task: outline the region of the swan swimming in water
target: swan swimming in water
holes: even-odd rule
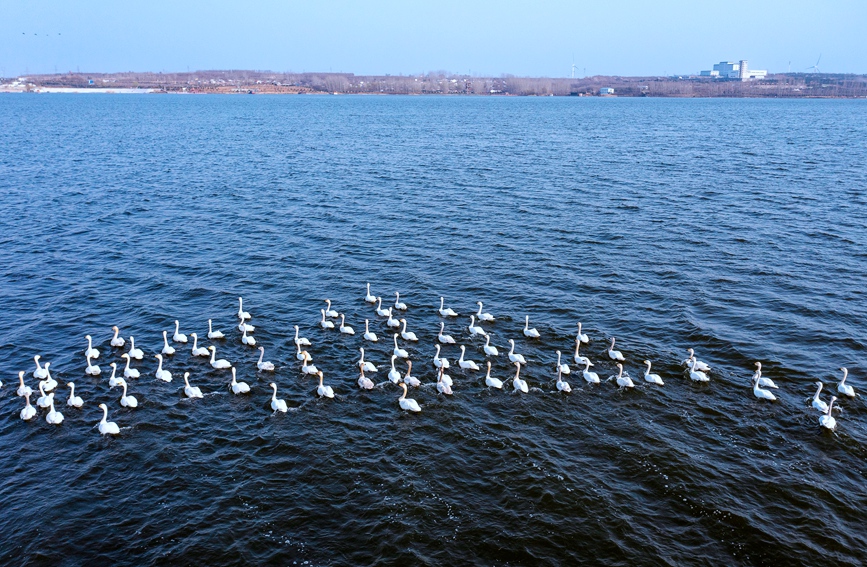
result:
[[[452,391],[451,386],[442,379],[444,372],[443,368],[440,368],[438,378],[436,385],[438,392],[447,395],[452,395]]]
[[[32,389],[24,383],[24,376],[25,372],[20,370],[19,375],[19,386],[15,393],[19,396],[28,396],[32,395]]]
[[[571,370],[566,363],[561,364],[561,351],[557,350],[556,353],[558,357],[557,361],[556,366],[557,371],[563,374],[567,375],[571,375]]]
[[[334,328],[334,324],[326,319],[326,313],[324,309],[320,309],[322,316],[322,318],[320,322],[320,326],[324,329],[332,329]]]
[[[457,317],[459,313],[457,313],[450,308],[444,308],[444,297],[441,297],[441,306],[438,311],[442,317]]]
[[[177,319],[175,322],[175,331],[173,335],[173,341],[176,342],[185,344],[188,342],[187,335],[179,333],[179,322]]]
[[[753,392],[756,398],[761,399],[765,399],[771,401],[776,401],[776,396],[768,390],[762,389],[759,385],[759,375],[757,374],[752,377],[753,388]]]
[[[376,334],[369,331],[369,321],[367,318],[365,321],[365,332],[363,338],[371,342],[378,342],[378,338]]]
[[[354,335],[355,333],[353,328],[349,326],[345,325],[345,315],[341,313],[341,321],[339,331],[344,334],[350,335]]]
[[[385,317],[390,317],[392,312],[391,313],[391,308],[383,309],[382,306],[382,297],[377,297],[378,306],[376,308],[376,312],[378,316]]]
[[[392,310],[390,307],[388,310],[388,318],[386,323],[388,328],[399,328],[401,325],[399,321],[392,316]]]
[[[216,352],[216,347],[212,345],[207,348],[211,351],[210,364],[214,369],[225,369],[233,367],[230,362],[224,359],[215,360]]]
[[[189,376],[189,372],[185,372],[183,377],[185,384],[184,391],[185,395],[189,398],[203,398],[203,395],[200,389],[201,388],[190,386],[188,379]]]
[[[407,385],[403,383],[398,384],[403,389],[403,393],[399,399],[399,405],[402,410],[415,412],[419,412],[422,410],[416,400],[410,398],[406,398],[407,394]]]
[[[364,372],[364,365],[360,369],[360,375],[357,382],[360,388],[369,390],[374,388],[374,383],[370,379],[365,377]]]
[[[215,331],[212,330],[212,320],[210,319],[208,320],[209,330],[207,336],[210,340],[221,339],[226,336],[219,330]]]
[[[516,354],[514,351],[515,347],[515,343],[513,339],[508,339],[511,346],[510,352],[508,353],[508,357],[511,362],[516,363],[526,364],[525,358],[520,354]]]
[[[46,371],[46,378],[39,383],[43,384],[43,385],[46,392],[49,392],[55,389],[58,385],[56,381],[52,378],[49,370],[50,362],[46,362],[44,366],[44,370]]]
[[[497,348],[490,345],[490,335],[486,335],[486,343],[483,349],[487,357],[488,356],[498,356],[499,353]]]
[[[253,333],[255,330],[255,326],[247,324],[242,320],[241,320],[238,325],[238,329],[240,332],[244,332]]]
[[[540,336],[539,332],[534,328],[529,328],[529,317],[528,314],[525,318],[525,326],[523,330],[523,334],[528,337],[533,338],[539,338]]]
[[[704,382],[709,382],[709,377],[702,371],[697,369],[697,365],[693,362],[693,364],[691,365],[688,364],[689,372],[689,376],[693,381]],[[691,358],[694,362],[694,357]]]
[[[480,300],[478,303],[479,309],[476,315],[477,315],[479,321],[492,322],[496,319],[489,313],[483,313],[483,304]]]
[[[251,319],[251,315],[249,312],[243,311],[243,301],[241,297],[239,297],[239,309],[237,314],[240,320],[242,321],[246,320]]]
[[[407,310],[407,305],[404,303],[400,302],[400,297],[399,292],[395,292],[396,298],[395,303],[393,307],[398,310],[405,311]]]
[[[98,359],[100,354],[98,350],[92,347],[92,340],[90,334],[85,336],[88,342],[88,347],[85,352],[85,356],[89,356],[94,359]]]
[[[487,363],[487,374],[485,378],[485,383],[487,387],[491,387],[499,389],[502,389],[503,385],[502,381],[496,378],[491,377],[490,372],[491,374],[491,363],[489,360]]]
[[[376,297],[371,294],[370,291],[370,283],[367,283],[367,292],[365,296],[364,300],[369,303],[376,303]]]
[[[109,388],[113,388],[120,385],[119,379],[117,377],[116,379],[117,364],[113,362],[109,366],[113,369],[109,378]]]
[[[582,324],[583,323],[579,322],[577,323],[578,327],[578,332],[576,338],[579,342],[587,344],[588,342],[589,344],[589,338],[587,334],[582,333]]]
[[[623,368],[622,364],[618,363],[616,365],[619,371],[618,375],[614,375],[609,378],[609,380],[615,379],[619,388],[633,388],[634,384],[630,377],[623,375]]]
[[[414,387],[418,387],[422,384],[419,379],[411,375],[412,363],[411,361],[407,361],[408,366],[407,371],[403,378],[403,382],[408,385]],[[451,380],[449,380],[449,386],[451,386]]]
[[[596,384],[600,383],[600,379],[597,373],[589,371],[591,364],[588,359],[585,363],[585,368],[583,372],[583,376],[586,382],[591,383],[596,383]]]
[[[135,347],[134,338],[133,336],[130,336],[130,349],[128,353],[129,357],[141,361],[143,358],[144,354],[142,350]]]
[[[19,415],[22,420],[27,421],[33,418],[36,414],[36,410],[30,403],[30,397],[31,393],[27,392],[23,397],[25,397],[25,407],[21,411]]]
[[[465,346],[461,345],[460,348],[462,353],[460,358],[458,362],[460,368],[465,369],[475,370],[479,370],[478,365],[474,361],[470,360],[464,360],[465,352]]]
[[[770,379],[762,376],[762,367],[761,362],[756,361],[755,365],[757,368],[756,372],[753,377],[754,379],[758,378],[758,385],[762,387],[768,387],[776,389],[778,388],[776,384]]]
[[[158,354],[154,356],[158,361],[158,367],[155,373],[156,378],[166,382],[172,382],[172,373],[166,370],[163,370],[162,366],[163,360],[162,355]]]
[[[562,370],[558,367],[558,372],[556,386],[559,391],[566,392],[568,393],[572,391],[570,386],[567,382],[562,380]]]
[[[691,370],[697,370],[703,372],[708,372],[712,369],[707,364],[701,361],[697,360],[694,354],[694,349],[690,348],[688,349],[689,357],[682,362],[687,365]]]
[[[235,395],[240,394],[249,393],[250,389],[249,385],[245,382],[236,382],[236,372],[233,366],[231,370],[232,374],[232,380],[230,384],[230,388]]]
[[[848,374],[848,369],[844,367],[839,369],[843,372],[843,378],[839,383],[837,387],[838,392],[849,397],[855,397],[855,392],[853,387],[845,384]],[[47,368],[48,363],[46,363]]]
[[[308,359],[306,358],[302,362],[301,370],[302,374],[311,375],[316,375],[319,371],[314,364],[308,364]]]
[[[661,378],[658,374],[651,374],[651,362],[648,360],[643,361],[647,366],[644,376],[646,382],[653,383],[659,385],[664,385],[664,384]]]
[[[372,363],[364,360],[364,349],[360,347],[360,360],[356,362],[358,366],[370,372],[377,372],[377,367]]]
[[[277,399],[277,385],[273,382],[269,384],[273,388],[273,392],[270,405],[271,409],[275,412],[279,411],[285,413],[289,410],[284,399]]]
[[[304,337],[299,337],[299,326],[295,324],[295,338],[294,340],[296,345],[303,346],[312,346],[310,340]]]
[[[82,398],[75,395],[75,390],[74,392],[75,384],[72,382],[68,382],[67,386],[70,390],[69,396],[67,400],[67,405],[71,407],[80,408],[83,406],[84,402]]]
[[[245,345],[250,346],[255,346],[256,342],[255,338],[247,335],[246,327],[242,332],[241,342]]]
[[[62,423],[64,419],[63,413],[55,410],[53,397],[50,401],[49,406],[50,410],[46,416],[46,422],[53,425],[58,425]]]
[[[331,386],[324,385],[323,380],[323,374],[321,370],[316,374],[318,374],[319,380],[319,384],[317,388],[317,394],[321,397],[333,398],[334,394],[333,390]]]
[[[336,310],[332,309],[331,303],[331,299],[326,299],[327,306],[324,312],[326,316],[334,319],[339,318],[339,314]]]
[[[257,363],[257,368],[261,371],[275,371],[275,366],[272,362],[268,361],[264,361],[264,347],[259,346],[260,357]]]
[[[193,345],[191,351],[192,356],[205,357],[209,357],[210,353],[207,348],[203,347],[197,347],[197,334],[192,332],[191,336],[193,339]]]
[[[520,361],[515,363],[516,369],[516,374],[513,380],[513,387],[515,392],[520,391],[524,393],[528,393],[528,386],[526,382],[519,377],[521,366]]]
[[[836,427],[836,420],[831,414],[834,402],[838,399],[832,395],[830,402],[826,411],[824,415],[820,416],[819,421],[820,426],[833,431]]]
[[[161,351],[161,354],[168,355],[172,355],[176,352],[175,348],[170,345],[167,340],[167,331],[163,331],[164,345]]]
[[[300,345],[296,345],[297,352],[296,354],[296,358],[298,361],[302,361],[306,360],[308,362],[312,362],[312,358],[310,354],[306,350],[302,351]]]
[[[407,351],[403,349],[399,348],[397,340],[399,334],[395,333],[393,336],[394,340],[394,345],[393,354],[399,358],[407,359],[409,356]]]
[[[589,366],[593,366],[593,363],[586,356],[580,355],[579,351],[581,342],[577,337],[576,342],[575,352],[573,358],[576,364],[589,364]]]
[[[443,357],[439,357],[440,349],[440,345],[435,345],[436,352],[433,358],[433,362],[434,366],[438,368],[442,366],[447,369],[450,367],[449,361]]]
[[[470,318],[471,320],[467,330],[469,331],[471,336],[477,335],[482,336],[487,336],[487,333],[479,326],[475,325],[475,315],[471,315]]]
[[[406,319],[400,319],[399,321],[403,326],[402,330],[400,333],[401,337],[405,340],[417,343],[418,339],[415,333],[406,331],[407,322]]]
[[[107,419],[108,413],[106,404],[102,403],[98,407],[103,410],[103,417],[98,426],[100,434],[105,435],[118,435],[120,432],[118,425],[114,422],[108,422]]]
[[[138,407],[138,400],[133,396],[127,394],[127,383],[124,379],[120,379],[120,384],[123,389],[122,397],[120,399],[120,403],[123,407],[134,408]]]
[[[42,357],[39,355],[35,355],[34,359],[36,366],[36,368],[32,374],[35,379],[41,380],[45,379],[48,375],[48,371],[40,365],[39,361]]]
[[[39,381],[39,391],[41,395],[37,400],[36,405],[42,408],[47,408],[54,397],[54,393],[50,393],[46,394],[44,390],[44,381]]]
[[[140,378],[140,372],[136,369],[130,368],[131,358],[127,352],[121,355],[126,361],[126,365],[123,373],[125,378]]]
[[[391,360],[391,369],[388,374],[388,377],[390,381],[396,384],[400,381],[401,377],[400,373],[395,369],[394,363],[397,357],[394,355],[392,355]]]
[[[821,381],[817,381],[818,390],[816,392],[812,400],[811,404],[813,408],[821,412],[826,412],[828,408],[828,404],[819,398],[821,392],[823,388],[823,384]]]
[[[443,344],[455,344],[455,339],[450,335],[443,334],[444,330],[444,322],[441,322],[441,329],[438,338],[439,342]]]
[[[125,344],[125,340],[119,336],[119,330],[118,326],[113,326],[112,329],[114,333],[113,337],[110,342],[110,346],[118,348],[122,348]]]
[[[610,346],[608,350],[608,354],[611,359],[617,361],[625,361],[624,357],[620,351],[614,350],[615,342],[615,337],[612,337]]]

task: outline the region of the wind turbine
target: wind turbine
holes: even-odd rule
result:
[[[571,73],[571,78],[575,79],[575,72],[577,67],[576,66],[574,62],[574,53],[572,58]]]
[[[818,58],[816,63],[812,66],[807,68],[807,69],[816,73],[820,73],[820,71],[819,66],[818,66],[821,59],[821,53]]]

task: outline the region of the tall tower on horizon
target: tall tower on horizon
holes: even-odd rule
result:
[[[739,60],[739,76],[740,80],[745,81],[749,79],[748,64],[747,60]]]

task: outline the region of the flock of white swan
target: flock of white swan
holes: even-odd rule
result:
[[[406,350],[397,341],[418,342],[416,334],[407,330],[407,319],[394,317],[394,311],[406,312],[408,308],[397,292],[393,306],[383,308],[382,299],[371,294],[369,282],[364,301],[374,305],[376,316],[385,318],[394,346],[387,378],[403,390],[397,402],[402,410],[413,412],[422,411],[417,401],[408,397],[408,387],[420,387],[421,381],[412,374],[412,363]],[[140,378],[140,371],[132,367],[132,360],[143,361],[144,352],[135,346],[135,339],[130,335],[128,351],[122,353],[123,367],[112,361],[108,387],[123,389],[119,402],[122,407],[137,408],[138,400],[128,392],[129,380]],[[60,425],[65,418],[55,407],[55,390],[59,384],[50,376],[50,362],[40,363],[41,356],[36,354],[33,378],[39,380],[36,406],[48,410],[44,418],[49,424]],[[316,368],[307,347],[312,347],[310,340],[300,335],[296,324],[294,341],[301,374],[318,378],[317,396],[334,398],[333,388],[325,384],[323,372]],[[237,395],[251,393],[247,382],[237,381],[235,366],[226,359],[216,359],[216,346],[199,347],[197,334],[192,333],[191,356],[208,358],[213,369],[231,371],[230,390]],[[452,395],[453,379],[445,372],[452,366],[448,359],[440,356],[441,345],[454,345],[458,341],[446,332],[442,321],[432,362],[437,371],[436,389],[440,394]],[[477,302],[478,312],[469,316],[467,337],[485,337],[483,351],[486,358],[500,357],[500,351],[490,344],[490,337],[480,324],[496,322],[494,316],[483,311],[483,302]],[[327,330],[336,328],[342,335],[355,335],[354,329],[346,324],[346,316],[333,309],[330,300],[325,300],[326,308],[320,310],[320,327]],[[589,384],[601,383],[598,374],[589,370],[594,364],[580,353],[580,347],[590,340],[579,321],[573,361],[583,367],[582,378]],[[817,381],[817,389],[810,406],[820,412],[819,425],[830,430],[836,429],[836,419],[831,415],[837,397],[832,396],[828,404],[819,398],[824,384]],[[506,355],[516,370],[511,383],[515,393],[529,392],[528,383],[520,377],[522,365],[527,365],[526,357],[516,352],[515,339],[509,339],[510,349]],[[775,401],[776,397],[771,390],[778,387],[772,380],[762,376],[761,362],[756,362],[752,383],[753,395],[762,400]],[[606,381],[615,381],[619,388],[633,388],[635,383],[623,369],[624,355],[616,349],[613,336],[607,354],[619,370]],[[708,364],[696,358],[694,350],[690,348],[688,358],[682,362],[690,379],[697,382],[708,382],[711,370]],[[243,299],[239,297],[238,330],[242,345],[256,347],[251,314],[243,310]],[[159,362],[154,377],[167,383],[173,380],[172,372],[163,368],[164,357],[172,356],[177,350],[169,343],[168,332],[163,330],[163,347],[154,357]],[[25,371],[19,371],[17,395],[23,397],[25,405],[19,417],[26,421],[33,419],[38,412],[29,399],[34,392],[25,382]],[[354,364],[359,368],[358,387],[369,390],[376,386],[366,374],[378,373],[378,367],[364,358],[365,352],[361,346],[359,360]],[[567,362],[563,362],[562,351],[556,350],[556,391],[570,393],[571,387],[564,377],[573,374]],[[100,357],[100,351],[94,347],[91,336],[86,335],[87,347],[84,352],[86,363],[85,374],[92,377],[100,376],[103,370],[92,362]],[[121,431],[116,423],[108,421],[108,406],[101,402],[102,417],[97,426],[102,435],[117,435]],[[481,371],[479,364],[467,358],[466,347],[460,344],[460,358],[455,362],[462,371]],[[277,397],[277,384],[271,381],[271,409],[275,412],[288,412],[287,402]],[[75,383],[69,382],[66,403],[69,408],[83,408],[84,400],[75,393]],[[843,375],[837,386],[838,394],[852,398],[856,396],[854,388],[846,383],[848,370],[841,367]],[[202,390],[189,384],[190,372],[183,372],[184,394],[189,398],[203,398]],[[491,363],[488,359],[484,383],[489,388],[503,389],[505,382],[491,375]],[[664,382],[658,374],[651,373],[651,361],[645,360],[644,381],[663,387]],[[259,372],[274,372],[275,364],[264,360],[264,347],[258,346],[260,354],[256,364]],[[114,349],[125,349],[127,342],[115,325],[110,345]],[[181,332],[177,319],[171,340],[174,344],[187,345],[191,340]],[[459,317],[458,313],[446,306],[441,296],[438,314],[445,319]],[[529,325],[528,315],[522,333],[528,339],[540,339],[540,333]],[[209,318],[207,338],[212,341],[227,338],[220,330],[215,331]],[[366,319],[363,340],[375,343],[379,341]],[[394,365],[398,359],[406,360],[407,370],[402,374]]]

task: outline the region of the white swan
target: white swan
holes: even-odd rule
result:
[[[308,360],[306,359],[302,361],[302,365],[301,370],[302,374],[311,375],[316,375],[319,371],[314,364],[308,364]]]
[[[647,366],[644,376],[646,382],[653,383],[661,386],[665,384],[658,374],[651,374],[651,362],[648,360],[643,361]]]
[[[754,374],[753,379],[753,392],[757,399],[765,399],[771,401],[776,401],[776,396],[768,390],[762,389],[759,385],[759,376]]]
[[[561,351],[557,350],[556,353],[558,357],[556,367],[557,371],[563,374],[567,375],[571,375],[571,370],[568,365],[569,364],[563,363],[561,365]]]
[[[446,317],[455,317],[459,315],[450,308],[444,308],[444,297],[441,297],[441,306],[438,311],[441,316]]]
[[[52,378],[49,370],[50,362],[45,362],[44,368],[46,372],[46,376],[42,383],[46,392],[49,392],[53,390],[57,387],[58,383]]]
[[[476,315],[477,315],[479,321],[492,322],[496,319],[489,313],[483,313],[483,304],[480,300],[478,303],[479,309]]]
[[[376,334],[369,331],[369,321],[367,318],[365,321],[365,332],[363,338],[371,342],[378,342],[378,338]]]
[[[364,360],[364,349],[360,347],[360,360],[356,362],[358,366],[370,372],[377,372],[377,367],[372,363]]]
[[[42,408],[47,408],[54,397],[54,393],[50,393],[46,394],[44,387],[44,381],[40,381],[38,386],[39,388],[40,396],[37,400],[36,405]]]
[[[399,348],[397,340],[399,334],[395,333],[393,336],[394,341],[394,345],[393,354],[399,358],[403,358],[405,359],[409,357],[408,353],[406,350]]]
[[[528,386],[526,382],[519,377],[520,373],[521,365],[520,361],[515,363],[516,369],[516,374],[513,380],[513,387],[515,392],[520,391],[524,393],[528,393]]]
[[[135,348],[134,337],[130,335],[130,349],[128,353],[130,357],[139,361],[143,359],[144,355],[142,349]]]
[[[67,399],[67,405],[71,407],[80,408],[83,406],[84,402],[82,398],[75,395],[75,385],[72,381],[66,384],[70,390],[69,396]]]
[[[85,352],[85,356],[89,356],[94,359],[98,359],[100,354],[98,350],[92,347],[92,340],[90,334],[85,336],[88,342],[88,347]]]
[[[113,337],[110,342],[110,346],[119,348],[125,346],[125,340],[119,336],[119,329],[117,326],[113,326],[112,329],[114,333]]]
[[[193,339],[193,345],[191,351],[191,356],[205,357],[209,357],[210,353],[207,348],[203,347],[197,347],[197,334],[192,332],[191,336]]]
[[[175,348],[170,345],[167,340],[167,331],[163,331],[164,345],[161,351],[161,354],[168,355],[172,355],[176,352]]]
[[[99,366],[91,364],[91,357],[86,357],[87,365],[85,371],[86,375],[97,376],[101,374],[101,370]]]
[[[259,346],[260,353],[260,357],[257,363],[257,368],[261,371],[275,371],[275,366],[272,362],[268,361],[264,361],[264,347]]]
[[[454,338],[450,335],[443,335],[444,327],[444,322],[441,322],[441,329],[438,338],[439,342],[445,344],[455,344],[456,342]]]
[[[127,388],[128,386],[126,380],[120,379],[121,384],[120,384],[123,389],[122,397],[120,399],[120,403],[123,407],[134,408],[138,407],[138,400],[133,396],[127,394]]]
[[[818,388],[812,400],[811,406],[815,409],[821,412],[826,412],[828,408],[828,404],[819,398],[821,392],[823,388],[823,384],[820,380],[816,382]]]
[[[411,375],[412,363],[411,361],[407,361],[408,366],[407,371],[403,378],[403,382],[408,385],[414,387],[419,387],[421,384],[419,379]],[[451,384],[451,380],[449,380],[449,387]]]
[[[209,330],[207,336],[210,340],[221,339],[226,336],[219,330],[215,331],[212,330],[212,320],[210,319],[208,320]]]
[[[185,395],[189,398],[203,398],[203,395],[200,389],[201,388],[190,386],[188,379],[189,376],[189,372],[185,372],[183,377],[185,384],[184,391]]]
[[[562,372],[558,368],[558,373],[556,385],[558,391],[566,392],[568,393],[572,391],[570,386],[567,382],[562,380]]]
[[[109,366],[113,369],[109,378],[109,388],[113,388],[120,385],[119,379],[116,376],[117,364],[113,362]]]
[[[177,319],[175,322],[175,331],[173,335],[173,341],[176,342],[185,344],[188,342],[187,335],[179,333],[179,322]]]
[[[244,332],[253,333],[255,330],[255,326],[247,324],[245,321],[241,320],[238,325],[238,329],[240,332]]]
[[[303,337],[299,337],[299,326],[295,324],[295,338],[294,340],[296,345],[305,346],[312,346],[311,342],[307,338]]]
[[[163,370],[162,366],[163,360],[162,355],[158,354],[154,356],[159,361],[157,369],[155,373],[155,377],[166,382],[172,382],[172,373],[166,370]]]
[[[490,372],[491,374],[491,363],[489,360],[487,363],[487,374],[485,378],[485,383],[487,387],[491,387],[499,389],[502,389],[503,385],[502,381],[496,378],[491,377]]]
[[[768,387],[778,389],[778,386],[771,379],[763,377],[761,371],[762,367],[761,362],[756,361],[755,364],[757,367],[756,373],[754,375],[754,380],[758,375],[758,385],[762,387]]]
[[[392,308],[388,308],[388,318],[386,322],[388,328],[399,328],[401,325],[400,321],[396,319],[392,316]]]
[[[529,316],[525,316],[525,327],[523,330],[523,334],[528,337],[533,338],[539,338],[540,336],[539,332],[534,328],[529,328]]]
[[[694,349],[690,348],[688,349],[689,357],[682,362],[687,365],[691,369],[697,370],[703,372],[708,372],[712,369],[705,363],[696,359],[694,353]],[[692,366],[695,365],[695,368]]]
[[[448,383],[444,382],[442,378],[444,373],[444,369],[440,368],[439,370],[439,374],[436,386],[439,393],[447,395],[452,395],[452,391],[451,387]]]
[[[709,382],[709,377],[702,371],[696,369],[697,365],[693,362],[692,365],[688,364],[690,378],[694,381],[705,382]],[[694,362],[694,357],[691,358]]]
[[[615,379],[618,387],[623,388],[625,387],[630,388],[634,388],[634,383],[628,375],[626,376],[623,375],[623,368],[622,364],[618,363],[616,365],[619,370],[618,375],[609,376],[609,380]]]
[[[322,318],[319,324],[324,329],[332,329],[334,328],[334,324],[326,319],[326,312],[324,309],[320,309],[321,315],[322,313]]]
[[[406,329],[407,323],[406,319],[400,319],[399,322],[403,324],[402,330],[400,334],[403,339],[408,341],[417,342],[418,338],[414,332],[407,332]]]
[[[416,400],[410,398],[406,398],[407,394],[407,385],[403,383],[398,384],[403,389],[403,393],[399,399],[399,405],[402,410],[415,412],[419,412],[422,410]]]
[[[589,371],[591,364],[588,359],[585,363],[585,368],[583,372],[583,376],[586,382],[591,383],[596,383],[596,384],[600,383],[600,379],[597,373]]]
[[[508,354],[508,357],[511,362],[514,363],[526,364],[526,361],[523,355],[514,353],[515,343],[513,339],[509,339],[509,341],[511,348]]]
[[[394,308],[402,311],[406,311],[408,306],[404,303],[400,302],[400,297],[399,292],[395,292],[396,298],[394,306]]]
[[[46,422],[53,425],[58,425],[62,423],[64,419],[63,413],[55,410],[54,406],[54,402],[53,397],[50,401],[49,406],[50,410],[46,416]]]
[[[445,358],[439,357],[440,349],[440,345],[435,345],[436,352],[433,358],[433,362],[434,366],[438,368],[442,366],[447,369],[450,367],[449,361]]]
[[[612,337],[610,346],[608,350],[608,354],[611,359],[617,361],[625,361],[624,357],[620,351],[614,350],[615,341],[615,337]]]
[[[234,394],[242,394],[249,393],[250,389],[249,385],[245,382],[241,381],[241,382],[236,381],[236,370],[233,366],[231,370],[232,374],[232,380],[230,384],[230,388]]]
[[[36,368],[33,373],[33,377],[39,380],[42,380],[46,378],[48,374],[47,370],[41,366],[39,361],[42,357],[39,355],[35,355],[34,359],[36,366]]]
[[[131,357],[127,352],[121,355],[126,361],[126,365],[123,373],[125,378],[140,378],[140,372],[136,369],[130,368],[131,361]]]
[[[855,392],[853,387],[845,384],[848,374],[848,369],[844,367],[839,369],[843,372],[843,378],[839,383],[837,387],[838,392],[849,397],[855,397]],[[48,363],[46,363],[47,368]]]
[[[213,368],[218,369],[222,369],[231,368],[232,366],[230,362],[224,359],[215,360],[216,352],[216,347],[212,345],[207,348],[211,351],[210,364]]]
[[[475,370],[479,370],[478,365],[474,361],[470,360],[464,360],[465,352],[465,346],[461,345],[460,347],[461,351],[461,355],[458,362],[460,368],[465,369]]]
[[[384,317],[391,317],[391,308],[383,309],[382,306],[382,297],[377,297],[378,306],[376,308],[377,315]]]
[[[19,371],[19,386],[15,393],[19,396],[28,396],[32,395],[32,389],[24,383],[24,377],[25,371]]]
[[[589,344],[589,338],[587,334],[582,333],[582,324],[583,323],[579,322],[577,323],[578,327],[578,332],[576,338],[579,342],[587,344],[588,342]]]
[[[312,362],[312,358],[310,354],[306,350],[302,351],[300,345],[296,345],[297,352],[296,355],[296,359],[300,361],[306,360],[308,362]]]
[[[371,294],[370,291],[370,283],[367,283],[367,292],[365,296],[364,300],[369,303],[376,303],[376,297]]]
[[[273,392],[270,404],[271,409],[275,412],[278,411],[285,413],[289,410],[284,399],[277,399],[276,395],[277,393],[277,385],[273,382],[269,384],[273,388]]]
[[[364,372],[364,367],[362,366],[360,370],[360,375],[357,381],[358,385],[360,388],[369,390],[374,388],[374,383],[370,379],[365,377]]]
[[[247,335],[246,327],[242,332],[241,342],[245,345],[250,346],[256,346],[256,341],[254,337]]]
[[[325,314],[326,316],[331,318],[335,318],[335,319],[339,317],[339,313],[336,310],[332,309],[331,303],[331,299],[326,299],[327,306],[325,310]]]
[[[498,356],[499,353],[497,348],[490,345],[490,335],[486,335],[486,343],[483,349],[487,357],[488,356]]]
[[[327,386],[323,384],[323,374],[320,370],[318,373],[319,380],[319,384],[317,388],[317,394],[321,397],[333,398],[334,394],[333,390],[331,386]]]
[[[388,374],[389,380],[394,383],[398,383],[401,378],[401,374],[395,369],[394,363],[397,357],[394,355],[392,355],[391,360],[391,369]]]
[[[30,397],[31,393],[28,393],[22,397],[25,397],[25,407],[21,411],[19,415],[22,420],[27,421],[33,418],[36,414],[36,410],[30,403]]]
[[[345,325],[345,315],[341,313],[341,322],[339,328],[340,332],[344,334],[353,335],[355,334],[354,330],[352,327]]]
[[[826,428],[833,431],[836,427],[836,420],[831,414],[833,408],[833,404],[837,399],[836,397],[832,396],[829,404],[825,414],[819,417],[819,422],[820,426]]]
[[[105,435],[117,435],[121,432],[118,426],[115,422],[108,422],[107,419],[108,413],[106,404],[102,403],[98,407],[103,410],[103,417],[98,426],[100,434]]]
[[[251,319],[251,315],[249,312],[243,311],[243,301],[241,297],[239,297],[239,309],[237,314],[240,320],[242,321],[246,320]]]
[[[575,352],[573,358],[576,364],[589,364],[589,366],[594,366],[592,362],[586,356],[580,355],[579,351],[581,343],[580,339],[576,338],[576,343]]]
[[[475,325],[475,315],[470,315],[471,320],[467,330],[469,331],[471,336],[474,335],[487,336],[487,333],[479,326]]]

